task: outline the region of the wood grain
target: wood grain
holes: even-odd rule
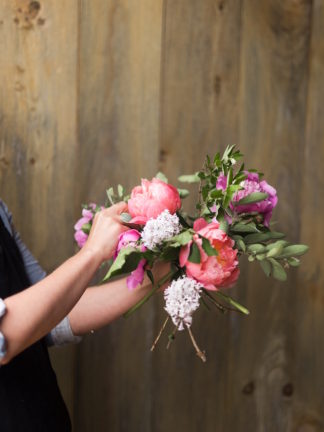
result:
[[[174,344],[166,351],[167,333],[163,335],[153,354],[149,349],[164,320],[163,303],[161,295],[128,320],[121,319],[94,335],[88,336],[77,349],[59,350],[54,359],[60,382],[78,432],[92,431],[193,432],[200,430],[208,432],[275,431],[318,432],[324,430],[323,331],[323,261],[321,252],[324,175],[321,165],[324,154],[323,98],[324,46],[322,35],[324,8],[322,0],[119,0],[52,0],[36,2],[25,0],[2,0],[0,9],[0,194],[13,211],[17,227],[28,245],[49,272],[73,252],[73,223],[80,215],[80,203],[105,201],[105,187],[121,183],[128,188],[139,183],[140,177],[152,177],[159,168],[175,183],[179,174],[195,172],[201,165],[206,153],[213,154],[236,142],[245,154],[249,166],[263,170],[267,180],[277,188],[280,201],[273,217],[281,223],[273,228],[286,231],[289,240],[310,244],[311,248],[299,271],[291,271],[286,285],[267,280],[257,266],[242,264],[240,283],[229,292],[252,311],[248,319],[237,315],[224,316],[202,309],[196,314],[192,328],[201,348],[207,351],[207,364],[196,358],[187,333],[179,333]],[[196,191],[184,204],[192,213]]]
[[[219,2],[204,0],[199,2],[193,1],[166,1],[165,32],[163,50],[160,165],[172,181],[176,184],[179,174],[196,172],[201,166],[207,153],[213,156],[218,151],[223,151],[226,145],[236,143],[238,138],[238,105],[241,25],[241,3],[237,1]],[[206,350],[208,363],[204,364],[196,357],[187,332],[178,333],[176,341],[168,351],[165,350],[166,336],[162,339],[153,357],[155,374],[154,391],[155,410],[153,422],[155,431],[178,430],[194,431],[198,430],[211,431],[223,431],[224,413],[229,408],[227,396],[231,383],[227,378],[229,343],[228,329],[231,318],[220,314],[214,310],[208,312],[204,308],[195,315],[192,329],[202,350]],[[185,205],[192,212],[197,195],[197,188],[191,188],[192,196]],[[156,332],[164,319],[163,305],[160,301]],[[169,412],[176,412],[176,415],[162,415]]]
[[[265,172],[268,182],[276,186],[280,202],[272,219],[281,221],[274,229],[285,231],[290,241],[300,241],[300,217],[303,156],[305,141],[308,70],[312,3],[308,2],[272,1],[252,1],[244,3],[242,26],[243,35],[240,92],[240,145],[251,167],[255,166]],[[300,347],[294,343],[295,326],[299,319],[296,313],[296,286],[299,280],[295,271],[289,272],[288,283],[282,284],[266,279],[258,267],[249,265],[245,289],[239,292],[241,298],[253,313],[239,328],[236,322],[232,327],[238,332],[237,343],[232,348],[230,373],[233,381],[230,409],[237,415],[229,417],[226,430],[291,431],[293,391],[298,387],[298,378],[293,371],[294,359]]]
[[[50,271],[73,253],[74,187],[74,165],[77,152],[76,119],[77,89],[75,84],[77,61],[77,1],[61,2],[61,8],[56,1],[34,2],[20,0],[12,1],[1,1],[0,10],[0,146],[0,184],[1,196],[7,203],[13,213],[16,226],[24,240],[46,270]],[[65,360],[57,370],[61,379],[61,386],[71,412],[73,407],[72,395],[73,387],[73,347],[63,351]]]
[[[80,202],[92,200],[103,201],[105,188],[120,183],[128,188],[139,183],[141,177],[151,178],[157,171],[157,160],[159,140],[159,110],[162,10],[162,1],[91,1],[82,1],[80,19],[80,98],[79,102],[80,170]],[[78,409],[77,431],[92,431],[95,424],[97,432],[109,430],[127,431],[136,429],[144,431],[152,430],[150,421],[152,408],[149,395],[152,381],[151,372],[151,355],[149,349],[152,337],[153,308],[149,306],[127,321],[122,318],[92,338],[88,338],[80,348],[76,397]]]

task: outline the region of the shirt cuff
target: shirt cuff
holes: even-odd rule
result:
[[[69,317],[65,317],[46,337],[46,339],[48,346],[56,345],[54,346],[60,346],[72,343],[79,343],[83,337],[74,335],[74,334],[70,325]]]
[[[7,346],[5,338],[2,332],[0,330],[0,362],[5,357],[7,349],[6,351],[6,348]],[[6,306],[3,300],[0,297],[0,319],[5,315],[6,311]]]

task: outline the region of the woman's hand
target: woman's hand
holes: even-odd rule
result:
[[[95,253],[101,263],[111,258],[112,257],[117,245],[119,235],[128,228],[122,225],[120,217],[121,213],[127,211],[127,203],[121,202],[99,212],[95,216],[89,236],[85,245],[80,252],[84,252],[89,251]]]

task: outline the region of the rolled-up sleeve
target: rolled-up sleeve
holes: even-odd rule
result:
[[[0,330],[0,362],[5,357],[6,353],[6,341],[4,336],[2,332]],[[0,320],[1,322],[1,318],[5,315],[6,311],[6,306],[3,300],[0,297]]]
[[[0,214],[6,227],[14,239],[21,253],[25,268],[29,279],[32,285],[36,284],[46,276],[46,272],[42,268],[21,239],[20,234],[15,229],[12,222],[12,216],[5,204],[0,199]],[[81,341],[82,337],[74,335],[70,325],[69,318],[65,317],[46,337],[46,341],[49,346],[63,345],[71,343],[77,343]],[[4,336],[0,332],[0,348],[2,342],[4,347],[6,346]],[[1,310],[1,301],[0,303],[0,312]],[[2,302],[5,307],[3,300]],[[5,313],[5,308],[3,313]]]

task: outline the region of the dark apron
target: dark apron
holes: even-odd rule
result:
[[[56,377],[51,365],[45,341],[41,339],[18,355],[7,364],[0,367],[0,432],[66,432],[71,431],[71,425],[68,413],[58,387]],[[14,240],[4,225],[0,216],[0,298],[4,299],[9,296],[22,291],[30,285],[20,252]]]

